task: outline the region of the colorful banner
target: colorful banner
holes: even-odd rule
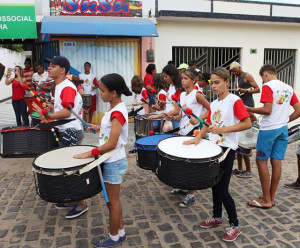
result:
[[[142,17],[142,1],[128,0],[109,0],[111,1],[105,0],[49,0],[50,6],[50,15],[70,15],[75,16],[73,15],[80,16],[104,16],[127,17]]]
[[[33,39],[37,38],[36,22],[35,17],[35,0],[9,0],[11,1],[4,0],[0,0],[0,39]]]

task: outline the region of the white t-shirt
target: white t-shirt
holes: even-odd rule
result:
[[[33,74],[32,78],[32,82],[36,83],[40,86],[46,86],[46,83],[50,80],[48,79],[48,75],[47,71],[44,71],[40,76],[37,72]],[[37,87],[36,86],[36,91],[39,93],[43,91],[43,90]]]
[[[97,84],[97,80],[95,76],[94,75],[90,73],[90,74],[81,73],[79,76],[80,79],[84,81],[82,85],[82,86],[84,90],[85,95],[92,95],[92,96],[96,95],[96,88],[95,90],[91,90],[93,89],[91,88]]]
[[[73,111],[79,115],[80,115],[81,110],[82,106],[82,98],[78,92],[75,86],[72,82],[67,79],[64,80],[64,81],[57,85],[56,84],[55,90],[54,111],[55,112],[57,112],[63,109],[63,106],[61,105],[62,101],[64,101],[69,98],[68,97],[68,93],[67,95],[62,94],[65,89],[70,90],[74,89],[76,93],[75,99],[72,100],[74,100],[74,104]],[[75,118],[75,120],[68,123],[62,125],[56,126],[59,130],[61,132],[62,132],[68,128],[72,128],[76,130],[80,130],[82,129],[81,122],[77,119],[73,113],[72,112],[70,117],[65,119],[71,119]]]
[[[134,99],[134,103],[140,103],[142,102],[141,99],[145,99],[145,101],[148,97],[147,90],[144,88],[143,87],[140,94],[135,94]],[[139,115],[143,115],[145,114],[145,110],[144,108],[138,112],[136,113]],[[144,105],[137,105],[139,106],[134,106],[134,110],[136,110],[142,106]]]
[[[242,100],[237,96],[230,93],[225,99],[221,100],[217,99],[211,103],[210,108],[208,113],[207,122],[211,124],[219,127],[223,127],[232,126],[237,124],[245,118],[250,117],[244,105]],[[234,132],[230,133],[226,133],[221,137],[216,134],[209,133],[209,137],[210,141],[223,147],[228,147],[234,150],[238,149],[238,132]]]
[[[122,159],[126,157],[125,148],[123,147],[127,144],[128,140],[128,114],[125,103],[121,102],[112,109],[110,111],[106,112],[103,118],[102,118],[100,131],[99,136],[99,146],[101,146],[107,142],[108,142],[110,133],[111,131],[112,124],[112,120],[115,116],[121,122],[122,126],[121,134],[120,134],[116,148],[122,147],[121,148],[121,150],[112,156],[107,160],[104,162],[113,162]]]
[[[197,102],[196,95],[198,91],[195,89],[194,88],[187,96],[187,92],[182,92],[180,96],[180,104],[184,109],[189,108],[190,108],[195,115],[199,117],[201,114],[203,109],[203,105]],[[180,129],[179,134],[182,135],[186,135],[195,127],[199,125],[192,125],[189,121],[189,120],[188,116],[184,113],[182,111],[182,118],[180,122]]]
[[[295,94],[292,87],[278,80],[271,80],[263,85],[262,90],[261,98],[260,102],[265,103],[267,102],[272,103],[272,111],[270,115],[263,115],[262,119],[260,123],[260,130],[271,130],[280,128],[288,124],[289,118],[289,107],[293,105],[298,102],[297,96]]]
[[[166,112],[170,112],[170,111],[174,110],[175,106],[176,103],[172,100],[172,94],[173,96],[176,92],[175,86],[174,85],[170,85],[169,89],[167,93],[166,102]]]

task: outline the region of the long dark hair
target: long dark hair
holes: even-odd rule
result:
[[[146,68],[146,73],[151,74],[152,74],[153,70],[157,67],[156,66],[155,64],[149,64]]]
[[[167,64],[163,69],[163,73],[165,73],[172,78],[172,80],[176,90],[178,90],[182,91],[182,85],[181,83],[182,79],[179,73],[179,72],[175,66],[171,64]]]

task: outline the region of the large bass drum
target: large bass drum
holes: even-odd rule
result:
[[[85,159],[75,159],[74,155],[92,150],[94,146],[74,146],[72,147],[66,147],[50,151],[39,156],[33,161],[32,167],[34,174],[37,194],[43,199],[48,202],[59,203],[65,203],[83,200],[91,197],[102,191],[99,175],[97,166],[89,171],[83,173],[79,172],[94,161],[94,157]]]
[[[193,190],[210,188],[214,186],[219,182],[221,175],[220,164],[223,153],[222,148],[205,139],[201,139],[200,143],[196,145],[183,145],[184,141],[191,139],[191,137],[185,136],[180,136],[178,137],[173,137],[165,139],[159,142],[157,148],[158,156],[158,160],[157,176],[162,182],[174,188],[177,188],[189,190]]]

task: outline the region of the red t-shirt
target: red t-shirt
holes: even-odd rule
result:
[[[24,99],[25,91],[22,87],[20,82],[15,79],[13,79],[12,82],[12,100],[17,100]]]
[[[147,86],[151,86],[153,89],[153,75],[148,73],[147,73],[144,78],[144,87],[147,89],[148,93],[152,93],[150,89],[149,91],[147,88]]]

